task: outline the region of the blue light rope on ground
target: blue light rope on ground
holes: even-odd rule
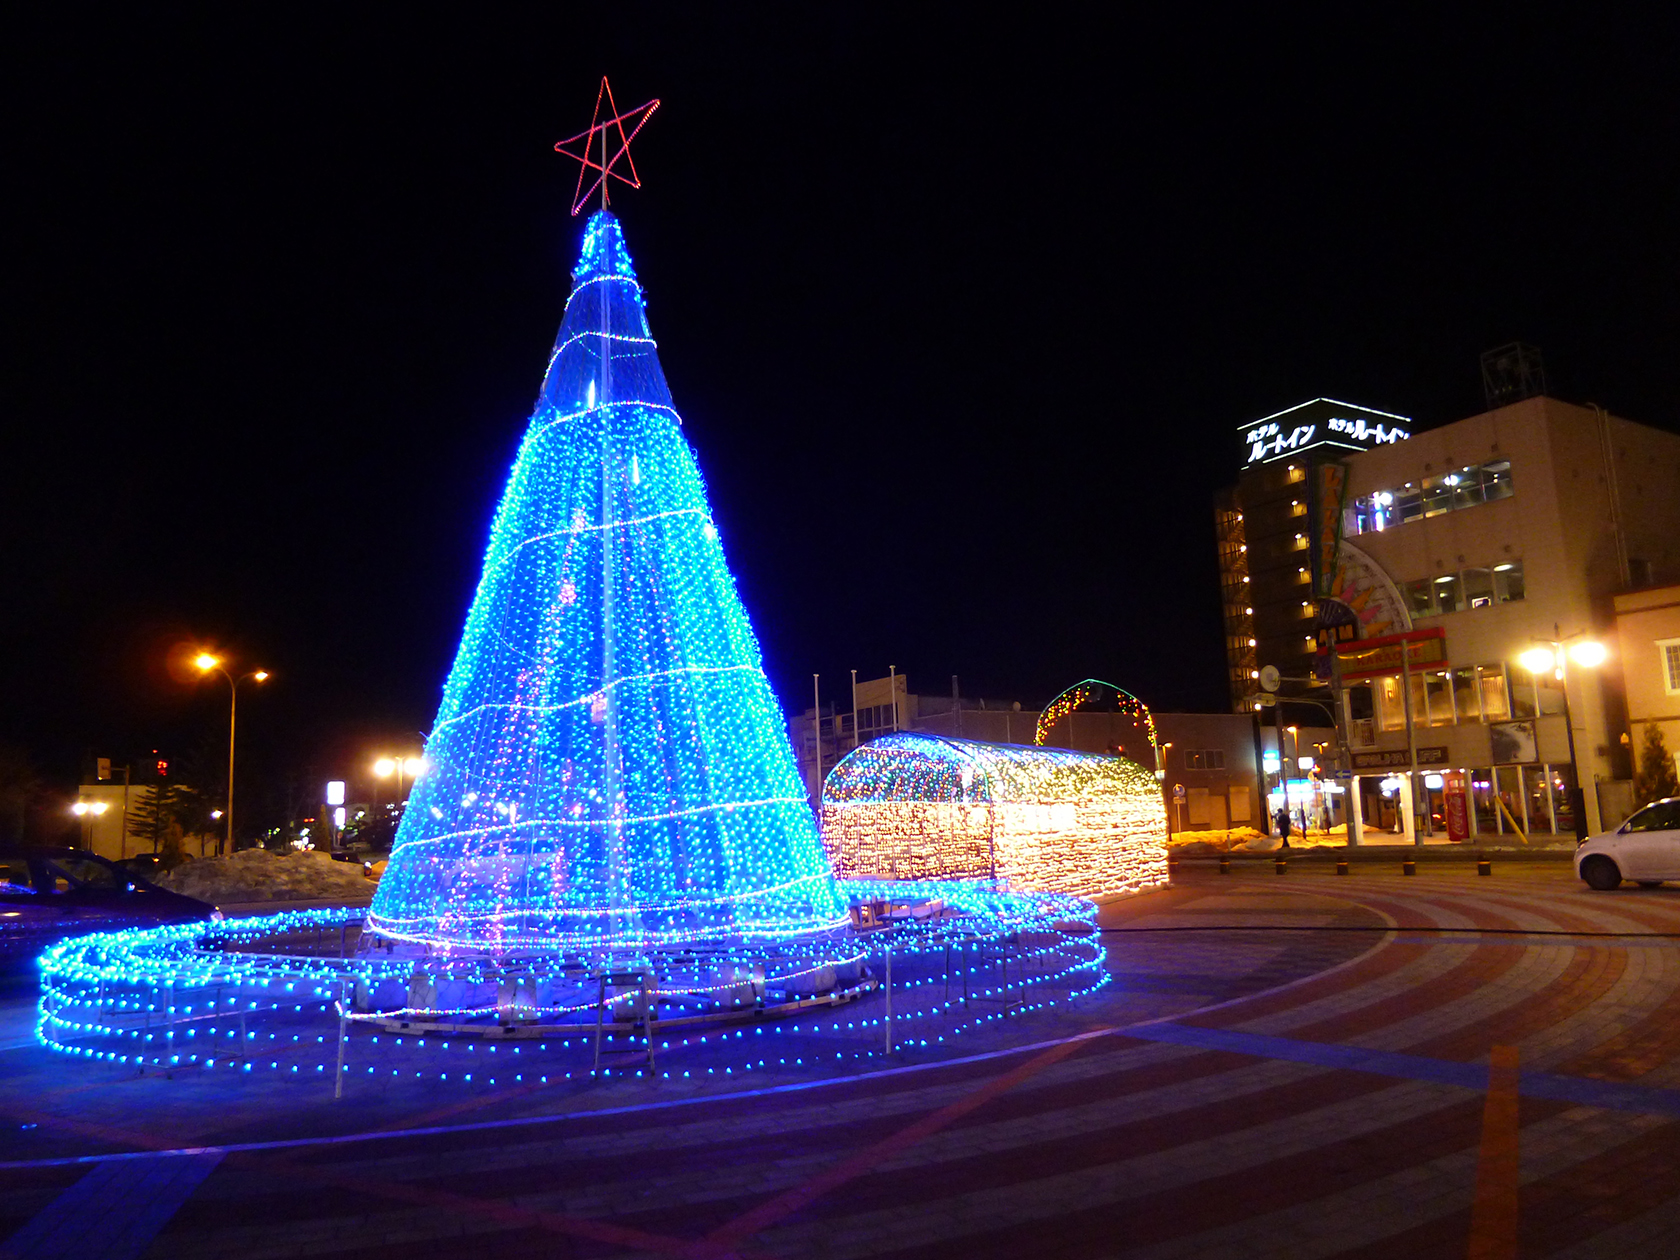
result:
[[[624,1067],[596,1069],[591,1056],[598,1007],[618,1048],[645,1049],[652,1034],[655,1063],[628,1068],[629,1074],[725,1078],[761,1069],[873,1058],[885,1052],[881,961],[889,948],[894,956],[894,1041],[899,1048],[936,1047],[974,1027],[1073,1000],[1108,983],[1090,903],[938,882],[912,889],[886,884],[844,885],[854,901],[892,896],[900,907],[927,906],[933,893],[947,908],[936,916],[830,939],[798,956],[738,940],[711,943],[734,988],[755,963],[759,968],[758,994],[774,1000],[717,1016],[756,1022],[744,1027],[673,1023],[684,996],[666,980],[694,962],[693,948],[650,953],[641,960],[659,994],[653,1026],[615,1023],[611,998],[538,1015],[556,1017],[538,1027],[507,1021],[507,1003],[422,1011],[357,1004],[392,984],[403,993],[417,970],[429,968],[476,993],[492,992],[531,960],[488,956],[313,955],[309,947],[334,945],[334,930],[361,926],[361,911],[304,911],[225,922],[97,934],[57,945],[43,954],[39,1039],[54,1051],[135,1069],[195,1069],[334,1079],[341,1033],[348,1037],[346,1078],[455,1081],[460,1084],[539,1083],[626,1074]],[[778,976],[766,963],[817,973],[831,956],[856,960],[851,981],[832,975],[802,1003],[776,988]],[[584,990],[599,983],[574,956],[543,960],[553,973],[581,974]],[[452,1031],[391,1033],[392,1024],[452,1018]],[[523,1043],[494,1039],[529,1034]]]

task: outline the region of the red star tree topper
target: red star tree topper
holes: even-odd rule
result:
[[[630,144],[661,103],[657,98],[627,111],[619,112],[614,101],[608,79],[603,75],[589,130],[555,144],[555,150],[580,162],[578,182],[571,213],[575,216],[592,197],[597,187],[601,189],[603,209],[609,204],[609,179],[617,179],[630,187],[639,188],[640,184],[629,150]],[[586,189],[584,182],[590,170],[600,173]],[[613,168],[622,159],[629,172],[628,177]],[[603,101],[610,117],[601,118]],[[611,149],[616,131],[616,150]]]

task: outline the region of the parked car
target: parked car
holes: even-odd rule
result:
[[[68,937],[90,932],[219,919],[222,914],[214,905],[160,888],[134,872],[89,852],[72,849],[42,849],[0,852],[0,971],[19,972],[32,968],[34,959],[47,947]]]
[[[1595,890],[1605,891],[1617,888],[1624,879],[1630,879],[1645,887],[1654,887],[1667,880],[1680,880],[1680,798],[1668,798],[1651,804],[1636,812],[1615,830],[1592,836],[1578,846],[1575,857],[1577,875]]]

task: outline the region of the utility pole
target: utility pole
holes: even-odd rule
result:
[[[856,668],[851,670],[853,733],[854,748],[860,745],[860,737],[858,723],[857,690]]]

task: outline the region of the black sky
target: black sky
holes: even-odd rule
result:
[[[625,104],[663,98],[635,154],[646,186],[617,200],[670,380],[779,695],[805,704],[813,670],[836,695],[847,672],[908,671],[913,687],[1039,702],[1087,674],[1119,681],[1159,708],[1221,708],[1223,664],[1209,496],[1234,478],[1240,422],[1324,394],[1442,424],[1480,410],[1479,352],[1518,337],[1544,348],[1555,394],[1680,428],[1680,135],[1675,20],[1601,6],[1556,18],[1534,7],[1229,12],[1176,6],[1172,18],[1116,17],[1110,8],[613,6],[584,19],[563,11],[338,7],[165,17],[93,7],[11,19],[7,43],[5,363],[0,434],[0,734],[68,784],[85,755],[215,739],[226,696],[168,671],[171,646],[206,641],[277,672],[270,691],[243,708],[241,746],[264,772],[340,773],[430,724],[498,498],[560,320],[581,221],[567,217],[575,171],[551,145],[585,125],[602,71]]]

